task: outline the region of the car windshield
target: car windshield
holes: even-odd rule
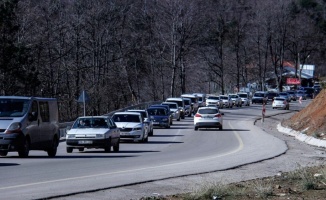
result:
[[[18,99],[1,99],[0,102],[0,117],[21,117],[25,115],[27,113],[30,102],[30,100]]]
[[[84,118],[78,118],[75,122],[72,128],[108,128],[108,120],[103,118],[90,117],[88,118],[82,117]]]
[[[187,105],[191,105],[191,104],[190,100],[184,100],[186,106]]]
[[[254,96],[257,97],[264,97],[264,93],[255,93]]]
[[[179,107],[182,107],[183,106],[182,101],[178,101],[168,100],[168,102],[173,102],[177,103]]]
[[[139,115],[127,114],[116,114],[111,118],[115,121],[113,122],[140,122],[140,120]]]
[[[219,100],[220,98],[219,97],[211,96],[209,97],[208,98],[208,99]]]
[[[247,98],[247,94],[239,94],[239,97],[243,98]]]
[[[161,104],[164,105],[168,105],[170,109],[171,108],[176,109],[177,107],[177,105],[175,104]]]
[[[199,112],[197,113],[202,114],[215,114],[219,112],[217,109],[201,109],[197,111]]]
[[[224,96],[220,96],[220,99],[228,100],[228,97]]]
[[[148,114],[154,116],[163,116],[167,115],[166,112],[166,110],[164,109],[158,108],[156,109],[148,109]]]
[[[228,97],[233,98],[238,98],[238,96],[236,95],[231,95]]]

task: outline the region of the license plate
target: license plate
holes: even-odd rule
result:
[[[92,141],[85,141],[81,140],[83,141],[78,141],[78,144],[92,144],[94,142]]]

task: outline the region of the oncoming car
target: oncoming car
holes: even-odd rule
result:
[[[200,107],[194,117],[194,130],[196,131],[200,128],[219,128],[219,130],[222,130],[223,128],[223,120],[222,115],[225,115],[222,113],[220,113],[218,108],[210,107]]]
[[[66,149],[67,153],[72,153],[74,148],[84,152],[84,148],[103,148],[106,152],[110,152],[112,145],[115,152],[119,151],[120,137],[120,131],[115,124],[109,117],[105,116],[83,116],[85,117],[80,117],[76,119],[72,127],[67,131],[66,138],[66,145],[67,145]]]

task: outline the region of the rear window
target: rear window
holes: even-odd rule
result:
[[[199,112],[197,113],[202,114],[215,114],[219,112],[218,109],[201,109],[197,111]]]
[[[219,97],[211,96],[206,99],[208,99],[219,100],[220,98]]]

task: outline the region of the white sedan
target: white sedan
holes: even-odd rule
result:
[[[285,110],[289,110],[289,102],[287,101],[288,100],[282,97],[274,97],[274,99],[272,103],[272,108],[274,109],[281,108]]]
[[[218,108],[208,107],[200,107],[194,117],[194,130],[196,131],[200,128],[219,128],[219,130],[222,130],[223,128],[223,119],[222,117],[223,113],[220,113]]]
[[[66,138],[66,142],[67,146],[66,149],[67,153],[72,153],[73,149],[79,149],[79,151],[84,151],[84,148],[103,148],[106,152],[110,152],[113,145],[113,151],[117,152],[119,151],[120,137],[120,130],[113,121],[109,117],[105,116],[83,116],[85,117],[80,117],[76,119],[72,127],[67,131]]]

